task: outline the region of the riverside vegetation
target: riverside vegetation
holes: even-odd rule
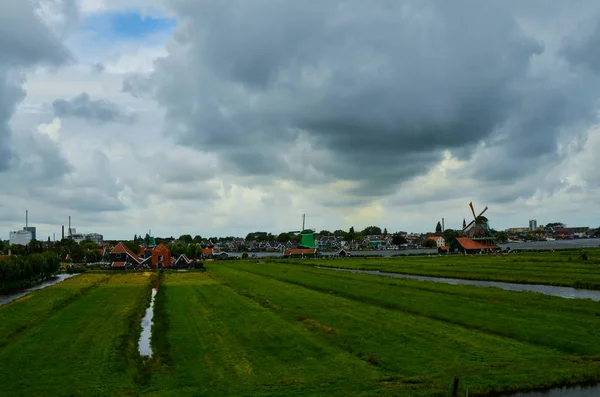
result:
[[[8,292],[12,290],[25,288],[41,281],[51,276],[59,270],[60,266],[59,256],[51,252],[47,253],[38,253],[27,256],[14,256],[3,258],[0,262],[0,294]]]
[[[598,303],[528,293],[345,273],[286,263],[239,261],[207,263],[207,272],[162,273],[155,305],[151,358],[141,358],[137,352],[140,324],[158,273],[85,273],[0,307],[0,395],[103,395],[204,396],[377,395],[450,396],[454,376],[460,377],[460,395],[477,395],[588,382],[600,381],[600,310]],[[355,260],[337,261],[350,264]]]

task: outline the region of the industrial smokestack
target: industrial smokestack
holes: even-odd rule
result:
[[[444,223],[444,218],[442,218],[442,234],[445,230]]]
[[[71,218],[69,215],[68,222],[68,234],[70,238],[71,236]]]
[[[64,232],[64,225],[62,225],[62,239],[64,240],[65,237]]]
[[[28,226],[28,210],[26,210],[26,229]]]

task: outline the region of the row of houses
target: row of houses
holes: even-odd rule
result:
[[[116,269],[161,268],[180,268],[201,267],[202,264],[188,258],[183,254],[176,259],[171,256],[171,252],[164,244],[159,244],[153,247],[141,247],[137,255],[120,241],[110,252],[110,258],[111,268]]]
[[[346,241],[342,236],[325,236],[315,235],[315,242],[320,251],[336,251],[340,249],[351,250],[371,249],[376,250],[397,250],[403,247],[414,247],[423,246],[428,239],[434,239],[438,247],[446,244],[443,237],[431,233],[421,234],[409,234],[404,232],[400,232],[407,242],[401,246],[394,244],[392,235],[373,235],[365,236],[353,241]],[[286,250],[298,247],[298,243],[294,241],[281,242],[267,241],[247,241],[243,239],[237,239],[229,241],[212,242],[211,240],[203,240],[200,245],[224,252],[239,252],[243,251],[256,252],[283,252]]]

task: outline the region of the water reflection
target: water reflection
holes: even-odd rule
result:
[[[157,287],[152,289],[151,300],[149,306],[146,310],[145,316],[143,318],[141,323],[142,327],[142,331],[140,337],[138,345],[138,350],[140,355],[149,357],[152,356],[151,339],[151,333],[153,314],[153,307],[155,299],[157,292]]]
[[[0,306],[7,304],[13,301],[23,297],[34,291],[42,289],[46,287],[54,285],[79,274],[59,274],[48,279],[39,284],[16,293],[11,294],[7,295],[0,295]]]

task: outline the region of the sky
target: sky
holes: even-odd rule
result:
[[[288,0],[0,0],[0,213],[0,238],[24,226],[26,209],[40,239],[59,235],[70,215],[77,232],[103,234],[106,239],[131,239],[134,234],[225,236],[243,236],[254,231],[280,232],[300,229],[304,212],[308,228],[333,230],[374,225],[393,231],[428,232],[444,217],[446,228],[459,228],[472,217],[468,205],[472,201],[477,212],[488,206],[487,216],[493,229],[528,226],[528,219],[596,227],[600,226],[600,122],[600,1],[530,0],[509,3],[498,0]]]

